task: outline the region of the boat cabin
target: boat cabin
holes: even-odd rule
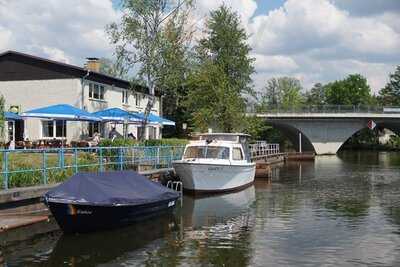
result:
[[[201,134],[199,140],[190,142],[186,147],[183,157],[184,160],[206,159],[213,160],[228,160],[232,162],[251,162],[248,141],[249,135],[245,134],[237,133],[209,133],[207,134]]]

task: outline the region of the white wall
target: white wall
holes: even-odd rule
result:
[[[58,104],[70,104],[75,106],[79,106],[79,92],[77,86],[79,83],[79,79],[55,79],[53,80],[40,80],[18,81],[0,81],[0,94],[4,95],[6,106],[6,110],[13,105],[19,105],[21,112],[46,106]],[[30,118],[25,120],[25,136],[31,140],[42,138],[41,131],[41,120]],[[67,131],[69,140],[71,139],[74,131],[72,129],[71,131]]]
[[[82,109],[82,88],[81,79],[75,78],[73,79],[37,80],[21,81],[0,81],[0,93],[5,97],[6,104],[7,111],[10,105],[19,105],[21,112],[37,108],[58,104],[68,104]],[[84,88],[84,107],[87,111],[93,112],[107,108],[120,108],[132,112],[143,112],[147,103],[147,98],[145,94],[133,92],[129,92],[128,104],[122,104],[122,88],[112,86],[103,84],[106,88],[104,100],[99,100],[89,99],[89,80],[86,80]],[[67,122],[67,141],[78,140],[88,135],[88,122]],[[31,140],[39,139],[43,138],[42,133],[42,124],[40,119],[29,118],[25,120],[25,136]],[[159,115],[160,105],[158,97],[151,113]],[[137,125],[129,125],[128,132],[132,132],[137,137]],[[105,134],[107,137],[109,131],[115,124],[107,123],[105,129]],[[122,134],[123,132],[123,126],[117,124],[117,131]],[[140,95],[140,106],[136,106],[136,96]],[[158,139],[160,136],[160,130],[158,126],[157,133]]]

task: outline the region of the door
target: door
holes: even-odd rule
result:
[[[15,141],[15,122],[13,121],[8,121],[8,129],[7,127],[8,137],[7,135],[8,139],[6,140],[11,141]]]

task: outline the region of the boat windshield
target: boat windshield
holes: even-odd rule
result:
[[[213,146],[189,146],[191,147],[187,147],[187,148],[184,155],[184,159],[193,158],[197,158],[218,159],[229,159],[229,147]]]

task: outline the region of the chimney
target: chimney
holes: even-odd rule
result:
[[[100,72],[100,66],[101,64],[99,58],[92,57],[88,57],[84,67],[88,70],[95,72]]]

